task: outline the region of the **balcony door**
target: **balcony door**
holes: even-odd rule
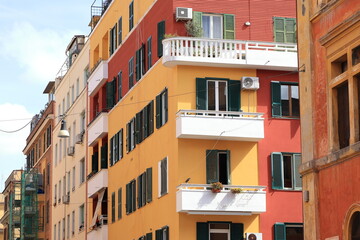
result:
[[[214,182],[220,182],[225,185],[230,184],[230,151],[226,150],[207,150],[206,153],[206,169],[207,183],[210,184]]]
[[[211,80],[207,81],[207,100],[208,98],[207,106],[207,110],[222,111],[227,111],[228,109],[228,104],[227,102],[228,98],[227,81],[215,80]]]
[[[202,17],[203,37],[215,39],[222,39],[223,37],[223,16],[221,15],[213,15],[203,14]]]

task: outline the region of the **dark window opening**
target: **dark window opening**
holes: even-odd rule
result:
[[[360,46],[358,46],[352,50],[352,64],[353,66],[359,63],[360,63]]]
[[[344,54],[344,55],[340,57],[331,63],[331,78],[334,78],[343,73],[346,71],[347,71],[348,66],[347,59],[347,54]]]
[[[287,188],[291,188],[293,187],[292,180],[292,156],[287,155],[283,155],[283,164],[284,182],[284,187]]]
[[[338,132],[339,145],[340,149],[349,146],[350,131],[349,126],[350,122],[349,119],[349,102],[348,83],[346,82],[336,87],[337,99],[337,104],[338,114],[337,119],[338,125],[337,134]]]
[[[353,214],[351,222],[351,240],[360,240],[360,212],[358,211]]]
[[[229,170],[228,161],[228,156],[226,152],[220,152],[219,154],[218,152],[219,166],[219,181],[224,184],[229,184],[228,179],[229,179],[228,174],[228,168]]]

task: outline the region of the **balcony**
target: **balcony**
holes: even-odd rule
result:
[[[163,40],[163,64],[167,67],[172,67],[178,65],[186,65],[201,66],[220,67],[258,69],[274,70],[293,71],[297,70],[297,44],[257,42],[234,40],[212,39],[181,37],[176,37]]]
[[[220,140],[226,140],[245,141],[256,142],[264,138],[264,120],[261,113],[232,112],[226,111],[191,110],[181,110],[177,113],[176,124],[176,134],[177,138],[205,139]]]
[[[102,169],[90,178],[88,180],[88,197],[90,198],[92,197],[101,190],[108,187],[108,170],[106,169]]]
[[[101,112],[90,124],[88,127],[88,146],[92,146],[96,144],[98,139],[100,139],[108,133],[108,113],[106,112]]]
[[[106,61],[100,61],[97,66],[96,65],[88,80],[88,94],[89,96],[93,96],[107,80],[108,78],[108,62]]]
[[[213,215],[249,215],[262,213],[266,211],[266,196],[265,187],[259,186],[244,186],[224,185],[224,190],[218,193],[214,193],[209,189],[212,185],[202,184],[182,184],[177,188],[176,199],[176,206],[177,212],[182,212],[190,214]],[[241,188],[241,193],[233,193],[229,190],[233,188]]]
[[[96,228],[87,233],[87,239],[90,240],[108,240],[108,225],[101,225],[101,227]]]

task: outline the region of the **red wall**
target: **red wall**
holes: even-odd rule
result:
[[[286,119],[272,118],[271,113],[271,81],[298,82],[298,73],[283,75],[289,72],[257,70],[257,75],[260,80],[260,88],[257,92],[257,102],[258,106],[257,111],[264,114],[265,138],[259,142],[258,148],[259,174],[259,184],[267,187],[267,212],[260,215],[260,229],[263,234],[263,239],[273,239],[273,225],[277,222],[285,222],[302,223],[302,195],[301,191],[292,191],[272,190],[271,161],[271,152],[290,152],[301,153],[300,140],[300,119]]]

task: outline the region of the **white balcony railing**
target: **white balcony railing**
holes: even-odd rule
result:
[[[255,142],[264,138],[264,119],[261,113],[236,112],[222,111],[196,110],[181,110],[177,112],[176,125],[176,134],[177,138],[207,139],[218,140],[225,140],[248,141]]]
[[[88,128],[88,146],[92,146],[96,144],[98,139],[99,139],[106,135],[108,131],[108,113],[106,112],[101,112],[90,124]]]
[[[224,189],[218,193],[214,193],[210,190],[212,185],[206,184],[182,184],[177,187],[178,190],[176,194],[176,206],[177,212],[184,212],[190,214],[215,215],[245,215],[258,214],[266,211],[266,194],[265,187],[261,186],[246,186],[224,185]],[[241,188],[241,193],[232,193],[231,188]]]
[[[204,66],[249,68],[275,70],[279,70],[292,71],[297,69],[297,44],[292,44],[263,42],[259,42],[232,40],[196,38],[184,37],[176,37],[163,40],[163,64],[168,67],[171,67],[177,65],[191,65]]]
[[[108,61],[100,61],[91,74],[88,80],[88,94],[89,96],[93,96],[108,78]]]
[[[87,239],[90,240],[108,240],[108,225],[101,225],[103,226],[94,229],[87,233]]]

